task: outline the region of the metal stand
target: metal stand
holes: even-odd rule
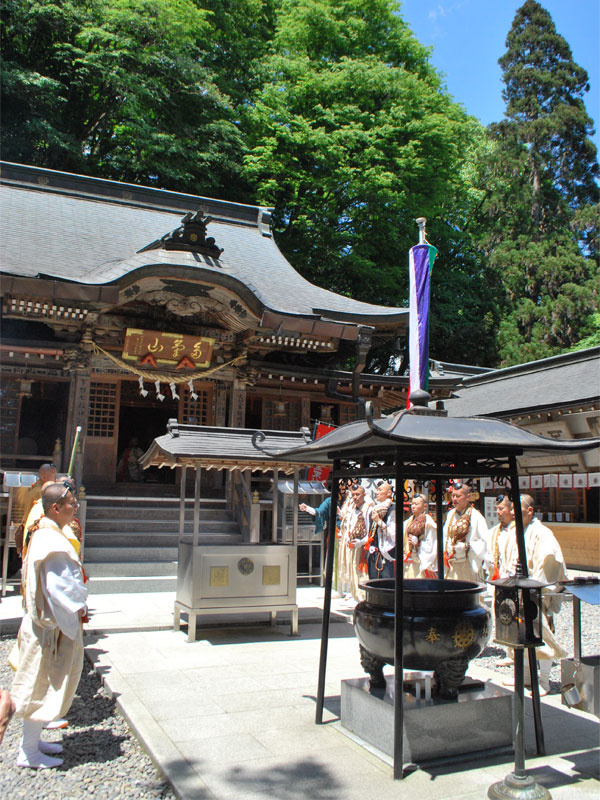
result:
[[[394,747],[393,774],[394,780],[402,779],[404,775],[404,702],[403,677],[403,604],[404,563],[402,558],[404,495],[404,475],[401,468],[401,460],[396,456],[395,482],[396,496],[396,514],[395,518],[396,530],[395,592],[394,645]]]
[[[518,646],[514,651],[514,686],[513,735],[515,758],[514,771],[498,782],[488,788],[488,797],[492,800],[551,800],[551,796],[546,788],[538,784],[525,772],[524,745],[524,649]],[[515,456],[510,456],[511,476],[515,514],[516,537],[519,556],[518,570],[527,578],[528,573],[518,476]],[[529,647],[529,659],[537,750],[544,752],[544,746],[535,647]],[[528,640],[532,639],[532,620],[529,614],[529,589],[521,589],[524,595],[525,623],[528,633]]]

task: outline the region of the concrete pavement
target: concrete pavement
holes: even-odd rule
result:
[[[464,799],[485,797],[489,786],[512,770],[511,756],[482,759],[466,756],[462,762],[416,770],[401,782],[392,781],[390,765],[343,733],[339,723],[340,680],[362,676],[349,605],[334,600],[327,674],[325,725],[314,724],[323,589],[314,586],[298,589],[300,613],[299,637],[289,637],[289,625],[268,626],[265,615],[206,619],[195,643],[188,643],[185,631],[171,631],[174,593],[101,595],[91,597],[92,617],[86,637],[86,653],[143,745],[182,799],[189,800],[302,800],[379,800],[383,798]],[[598,723],[592,716],[560,706],[560,697],[551,696],[542,700],[547,757],[527,757],[527,770],[559,800],[599,797]],[[6,598],[0,607],[0,623],[6,633],[16,598]],[[529,754],[534,753],[533,721],[527,700],[526,738]],[[472,666],[468,674],[486,680],[498,677],[491,672]]]

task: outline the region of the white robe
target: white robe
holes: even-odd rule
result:
[[[44,516],[39,528],[32,537],[24,566],[25,574],[25,613],[18,636],[19,662],[11,690],[17,713],[26,719],[46,723],[64,716],[70,707],[81,675],[83,659],[82,628],[79,611],[86,608],[87,596],[82,570],[75,551],[56,523]]]
[[[510,568],[508,561],[507,549],[511,537],[514,537],[515,526],[515,522],[511,521],[508,526],[504,527],[499,523],[489,530],[489,543],[490,541],[487,563],[488,578],[492,578],[497,566],[500,579],[511,576]]]
[[[388,561],[396,560],[392,556],[391,551],[395,548],[396,542],[396,505],[392,503],[389,508],[384,520],[378,520],[376,534],[377,532],[376,544],[384,559]],[[373,509],[379,504],[375,503],[369,507],[366,520],[367,537],[371,528],[373,520],[372,515]],[[366,542],[366,536],[362,544]]]
[[[353,548],[349,547],[350,542],[349,535],[355,528],[359,512],[362,512],[365,522],[366,529],[368,532],[368,510],[374,503],[366,496],[363,504],[358,510],[352,499],[346,509],[340,528],[338,567],[338,591],[351,594],[356,601],[364,600],[364,592],[359,587],[359,582],[365,580],[367,576],[359,574],[359,564],[366,536],[359,540],[352,540]]]
[[[524,535],[529,577],[545,584],[553,584],[567,578],[567,572],[561,548],[552,531],[541,523],[538,519],[534,518],[525,530]],[[565,658],[567,654],[555,638],[545,619],[560,609],[561,602],[560,598],[543,596],[555,587],[551,586],[542,590],[544,617],[542,621],[542,637],[545,645],[536,649],[538,658],[548,660]],[[508,539],[506,545],[506,557],[509,574],[514,576],[518,559],[518,552],[515,531]]]
[[[446,573],[445,578],[452,579],[477,582],[483,580],[483,562],[486,557],[488,536],[488,528],[484,518],[479,511],[472,507],[469,531],[464,541],[470,546],[465,559],[461,560],[450,558],[450,565]],[[448,533],[449,527],[455,516],[462,517],[453,507],[448,514],[444,528],[445,553],[450,557],[452,548]]]
[[[409,553],[409,546],[407,540],[407,530],[414,517],[412,514],[404,523],[404,552],[405,556],[404,565],[404,574],[406,578],[423,578],[425,570],[437,571],[437,530],[436,523],[430,515],[426,513],[425,533],[418,546],[416,553],[411,548]],[[408,552],[408,558],[405,557]]]

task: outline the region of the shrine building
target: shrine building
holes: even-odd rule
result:
[[[77,425],[82,427],[81,451],[77,458],[77,476],[88,487],[115,483],[119,458],[134,437],[144,451],[172,417],[184,423],[294,431],[320,421],[339,426],[362,415],[359,399],[374,401],[376,413],[405,406],[408,378],[365,373],[370,349],[406,335],[408,309],[370,305],[310,284],[287,261],[272,238],[270,209],[13,164],[2,164],[2,241],[1,446],[3,468],[33,468],[50,459],[65,470]],[[430,379],[433,397],[448,397],[460,378],[453,373]],[[352,365],[349,372],[334,368],[341,363]]]

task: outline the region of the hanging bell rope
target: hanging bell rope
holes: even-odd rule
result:
[[[166,373],[158,373],[154,371],[140,369],[126,362],[120,358],[105,350],[95,342],[91,342],[95,355],[104,355],[115,364],[121,368],[133,374],[150,382],[161,381],[165,383],[183,384],[191,380],[202,379],[212,375],[219,371],[236,364],[246,359],[247,355],[241,355],[221,365],[205,370],[199,371],[191,375],[188,374],[184,375],[165,372]]]

